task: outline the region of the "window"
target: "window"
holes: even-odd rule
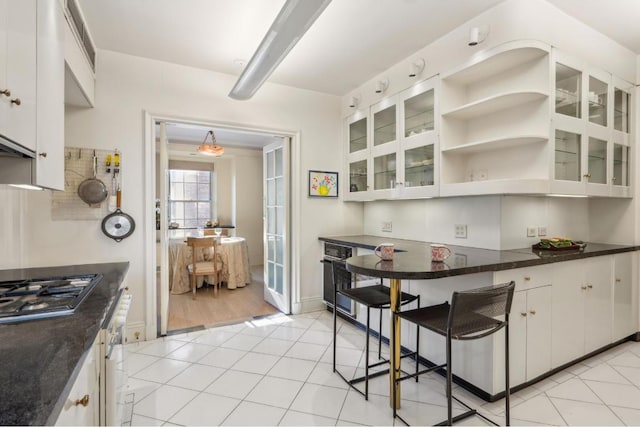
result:
[[[169,169],[169,223],[175,222],[179,224],[180,228],[193,228],[202,227],[206,222],[212,218],[212,172],[192,170]]]

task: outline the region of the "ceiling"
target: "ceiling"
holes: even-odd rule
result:
[[[504,0],[334,0],[273,73],[268,81],[295,87],[338,95],[345,94],[482,12]],[[98,48],[225,73],[239,75],[243,66],[239,61],[248,62],[286,0],[79,0],[94,42]],[[557,7],[617,41],[640,55],[640,0],[547,0]],[[218,140],[222,143],[258,149],[271,142],[272,135],[261,135],[215,128]],[[201,143],[208,128],[190,125],[168,126],[169,139]]]

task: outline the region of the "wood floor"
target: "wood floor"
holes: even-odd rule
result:
[[[243,288],[238,288],[230,290],[223,285],[215,298],[213,288],[198,289],[195,301],[190,293],[176,295],[170,294],[169,307],[168,332],[202,326],[208,327],[223,324],[233,323],[253,317],[278,313],[277,309],[263,300],[263,290],[262,266],[257,266],[251,268],[252,282]]]

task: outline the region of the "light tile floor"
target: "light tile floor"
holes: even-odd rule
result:
[[[332,314],[325,311],[293,316],[276,315],[239,324],[170,336],[152,341],[127,345],[127,369],[129,373],[126,413],[131,425],[402,425],[398,419],[394,422],[389,405],[388,376],[371,379],[369,402],[348,387],[332,370]],[[512,395],[511,425],[640,425],[640,343],[627,342],[567,369]],[[421,377],[420,382],[406,381],[402,384],[402,416],[413,425],[430,425],[445,418],[446,408],[443,377],[435,374]],[[364,334],[352,325],[340,320],[337,344],[341,373],[348,375],[362,375]],[[456,386],[454,393],[497,422],[504,424],[504,401],[488,403]],[[474,417],[462,421],[459,425],[488,425],[482,418]]]

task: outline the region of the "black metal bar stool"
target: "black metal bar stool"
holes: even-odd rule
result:
[[[414,374],[399,377],[392,388],[394,402],[396,389],[401,381],[442,368],[446,369],[447,420],[434,425],[451,425],[455,422],[470,416],[477,415],[493,424],[498,425],[452,395],[452,381],[451,344],[453,339],[460,340],[471,340],[483,338],[505,328],[505,403],[506,407],[505,418],[506,425],[510,425],[509,384],[509,356],[508,325],[515,284],[512,280],[508,283],[453,293],[451,303],[446,302],[442,304],[395,313],[396,316],[446,337],[446,363],[423,370]],[[454,417],[452,415],[452,398],[467,408],[467,411]],[[397,414],[397,410],[394,405],[393,415],[408,425],[408,423]]]
[[[390,288],[381,284],[356,288],[351,288],[352,273],[346,270],[344,263],[332,261],[334,289],[333,332],[333,369],[344,381],[361,394],[368,400],[368,379],[389,373],[389,369],[378,371],[370,375],[369,369],[389,363],[389,359],[384,359],[381,354],[382,342],[382,310],[390,308]],[[365,372],[364,376],[348,380],[336,369],[336,346],[337,324],[337,312],[335,303],[339,295],[343,295],[362,305],[366,306],[367,310],[366,324],[365,365]],[[369,365],[370,309],[380,309],[378,341],[378,361]],[[401,292],[401,306],[416,301],[420,307],[420,297]],[[418,372],[418,361],[419,333],[417,333],[416,344],[416,351],[403,355],[402,358],[414,356],[416,365],[416,372]],[[363,392],[354,385],[363,381],[365,382],[365,391]]]

